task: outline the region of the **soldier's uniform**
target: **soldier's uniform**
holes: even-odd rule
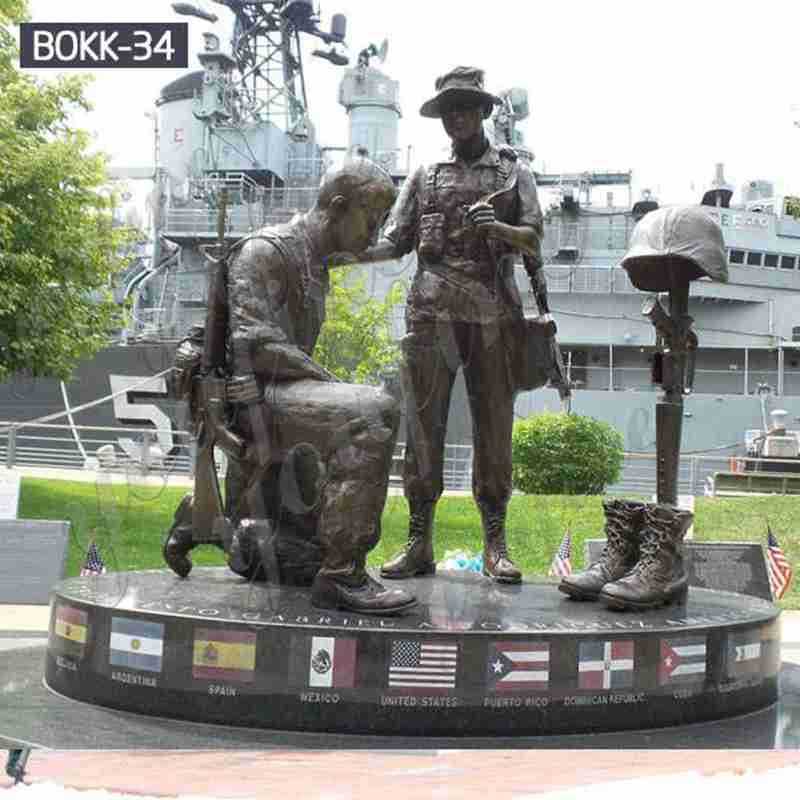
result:
[[[243,468],[233,461],[228,480],[241,507],[229,509],[236,518],[280,515],[310,525],[322,551],[321,574],[356,584],[365,580],[364,565],[367,553],[379,539],[381,514],[385,501],[399,418],[397,402],[380,388],[328,381],[310,358],[325,318],[325,299],[329,283],[326,268],[315,263],[304,223],[296,221],[289,226],[267,229],[241,242],[230,263],[228,292],[233,374],[244,381],[255,376],[262,400],[251,404],[234,404],[233,430],[264,450],[258,471],[265,476],[263,490],[244,496],[244,489],[258,474],[252,464]],[[309,444],[317,451],[323,469],[317,497],[308,506],[308,498],[284,490],[298,481],[283,479],[271,467],[286,465],[288,456],[299,446],[309,451]]]
[[[416,249],[419,265],[406,304],[407,335],[403,342],[403,384],[406,408],[407,436],[404,482],[411,513],[409,547],[420,537],[429,539],[434,505],[443,491],[443,456],[451,391],[458,368],[463,369],[472,417],[473,439],[473,493],[482,515],[486,534],[501,532],[511,491],[511,442],[515,388],[511,365],[512,331],[524,312],[514,278],[514,250],[498,240],[488,240],[471,224],[466,212],[472,205],[498,193],[492,200],[498,222],[530,228],[542,239],[542,217],[533,175],[511,149],[491,146],[472,164],[454,157],[420,169],[408,179],[393,208],[384,236],[394,244],[397,257]],[[384,576],[404,577],[412,572],[403,561],[384,566]],[[460,77],[472,80],[475,72],[462,69]],[[423,562],[430,560],[433,551],[427,547]],[[436,85],[447,88],[448,75]]]
[[[413,507],[420,503],[436,501],[442,492],[443,451],[451,389],[459,366],[463,369],[472,415],[474,439],[473,490],[480,505],[504,506],[511,494],[511,437],[514,391],[508,355],[511,317],[522,315],[522,305],[514,278],[514,254],[508,246],[495,240],[487,242],[465,218],[466,208],[505,186],[517,173],[514,187],[494,204],[498,220],[515,226],[526,225],[542,232],[542,217],[532,172],[508,151],[499,151],[491,145],[480,159],[470,165],[455,157],[420,169],[407,181],[394,208],[384,235],[395,243],[398,256],[416,249],[419,255],[418,269],[408,296],[406,314],[408,334],[403,342],[409,435],[405,471],[406,493]],[[425,238],[442,242],[438,253]]]

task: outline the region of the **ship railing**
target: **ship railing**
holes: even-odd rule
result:
[[[559,217],[545,222],[542,249],[544,255],[553,258],[561,251],[579,250],[581,254],[590,253],[619,253],[623,254],[627,249],[633,223],[628,217],[614,209],[609,209],[600,214],[598,213],[597,219],[583,218],[577,221],[572,218]]]
[[[597,391],[638,392],[655,392],[660,388],[652,385],[650,365],[634,366],[621,365],[619,353],[650,346],[647,339],[631,334],[632,338],[613,345],[614,363],[609,364],[608,344],[575,344],[562,340],[561,349],[572,380],[578,382],[577,388]],[[705,394],[743,396],[755,395],[759,382],[776,386],[777,373],[763,370],[748,372],[726,369],[712,369],[704,367],[695,371],[694,394],[699,395]],[[588,355],[594,363],[589,364],[577,361],[577,354]],[[534,311],[534,303],[526,298],[526,310]],[[554,312],[558,320],[560,312],[557,308]],[[646,356],[638,354],[642,362]]]
[[[589,266],[560,265],[552,263],[545,263],[545,272],[549,290],[553,292],[568,293],[633,294],[640,293],[633,285],[624,269],[614,266],[593,267]]]
[[[265,190],[264,199],[265,214],[269,214],[274,210],[287,210],[295,213],[307,211],[314,204],[320,187],[316,186],[296,186],[276,187]]]
[[[217,218],[215,209],[210,207],[196,208],[186,208],[168,207],[165,213],[163,233],[167,237],[180,237],[217,238]],[[263,204],[259,202],[231,206],[226,215],[226,232],[230,235],[245,235],[263,226],[265,217]]]
[[[251,202],[257,199],[264,189],[245,173],[241,172],[227,172],[223,173],[209,172],[191,182],[193,196],[199,195],[211,199],[217,197],[221,189],[225,188],[229,195],[229,202],[233,203],[246,202]]]

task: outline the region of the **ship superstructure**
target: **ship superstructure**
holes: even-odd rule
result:
[[[725,182],[720,164],[713,182],[698,199],[721,225],[729,258],[729,283],[696,282],[689,307],[700,341],[694,390],[686,402],[685,449],[698,451],[742,444],[745,429],[755,427],[760,419],[759,386],[768,385],[793,417],[800,415],[800,321],[797,307],[800,276],[800,220],[791,213],[795,207],[793,199],[776,197],[772,184],[759,179],[744,184],[733,206],[733,188]],[[659,206],[650,193],[627,206],[615,206],[610,192],[604,205],[593,204],[594,190],[611,185],[630,187],[631,174],[607,172],[566,176],[539,175],[539,186],[555,194],[546,214],[543,252],[553,311],[559,326],[559,338],[576,391],[575,410],[613,422],[624,435],[628,451],[652,451],[655,439],[650,376],[655,341],[651,325],[641,313],[642,297],[619,266],[633,228],[642,215]],[[527,413],[540,405],[540,398],[524,398],[521,413]]]

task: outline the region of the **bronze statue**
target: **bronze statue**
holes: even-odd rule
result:
[[[506,510],[512,488],[511,439],[516,390],[543,384],[547,379],[521,381],[518,366],[525,373],[525,358],[518,355],[527,329],[513,272],[515,253],[521,253],[542,301],[547,304],[540,282],[542,219],[534,177],[511,148],[494,148],[485,135],[484,122],[500,99],[484,90],[484,73],[478,69],[460,66],[436,80],[437,95],[421,107],[422,116],[440,119],[452,143],[452,158],[418,169],[405,183],[380,242],[363,257],[372,261],[399,257],[416,249],[419,265],[407,300],[402,379],[406,410],[407,442],[403,482],[410,512],[408,541],[404,552],[381,568],[382,577],[399,579],[434,573],[433,538],[434,508],[443,490],[443,456],[451,391],[458,368],[464,371],[473,423],[473,493],[482,517],[484,536],[484,574],[499,582],[518,583],[522,577],[507,551],[505,531]],[[543,333],[552,339],[553,322]]]
[[[179,347],[177,384],[181,395],[191,400],[198,423],[199,458],[194,497],[184,498],[164,547],[165,560],[179,576],[190,572],[189,550],[203,542],[224,547],[230,568],[245,577],[312,585],[312,602],[318,607],[379,614],[398,613],[416,604],[413,597],[400,589],[386,589],[366,573],[366,555],[377,542],[399,420],[397,402],[380,388],[342,383],[311,358],[325,315],[329,257],[335,252],[361,253],[371,243],[397,194],[389,175],[370,161],[358,158],[324,179],[314,208],[285,225],[263,229],[237,243],[223,259],[226,274],[210,281],[208,325]],[[221,512],[207,444],[223,446],[231,457],[227,476],[225,506]]]
[[[644,303],[643,313],[655,326],[657,350],[653,366],[653,382],[662,386],[663,392],[656,405],[657,503],[651,504],[614,500],[604,502],[607,542],[600,559],[583,572],[562,579],[559,589],[575,599],[599,599],[610,607],[620,609],[647,609],[685,600],[688,592],[688,579],[683,558],[682,542],[694,516],[676,506],[684,395],[692,391],[697,340],[688,311],[689,281],[702,277],[727,282],[727,255],[720,227],[702,206],[669,207],[651,211],[639,221],[632,234],[629,250],[622,263],[635,287],[648,292],[669,292],[669,314],[655,296]]]

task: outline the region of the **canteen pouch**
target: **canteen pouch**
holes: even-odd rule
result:
[[[433,264],[441,261],[444,254],[445,238],[445,215],[439,212],[424,214],[421,218],[419,226],[419,254],[425,262]]]
[[[560,350],[555,336],[557,328],[553,322],[544,322],[538,319],[521,318],[514,321],[509,327],[508,331],[513,340],[510,350],[515,391],[529,391],[549,384],[555,388],[567,385]]]

